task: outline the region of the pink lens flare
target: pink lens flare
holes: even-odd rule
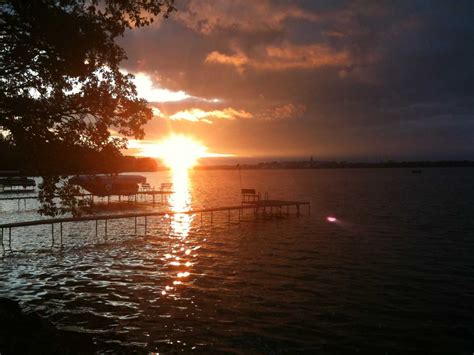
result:
[[[336,217],[330,216],[329,216],[326,218],[328,222],[333,223],[337,221]]]

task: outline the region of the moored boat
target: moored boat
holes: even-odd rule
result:
[[[143,184],[146,183],[146,177],[139,175],[79,175],[70,179],[71,183],[79,186],[96,196],[125,195],[132,195],[137,193],[139,189],[139,184]]]

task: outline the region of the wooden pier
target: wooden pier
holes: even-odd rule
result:
[[[310,214],[310,202],[274,200],[264,200],[233,206],[228,206],[182,211],[143,212],[135,213],[90,215],[79,217],[73,217],[46,219],[0,224],[2,250],[5,252],[4,239],[7,235],[10,252],[11,251],[12,229],[15,228],[44,225],[51,225],[52,248],[55,244],[55,225],[59,226],[59,235],[61,247],[63,243],[63,223],[95,222],[95,235],[98,236],[99,225],[99,221],[103,221],[104,233],[104,237],[107,237],[108,220],[127,219],[133,221],[135,235],[138,235],[138,219],[142,218],[145,236],[147,232],[148,219],[154,217],[162,217],[178,215],[200,215],[201,225],[203,222],[203,215],[208,214],[210,217],[210,223],[213,223],[214,214],[221,212],[227,213],[227,219],[230,224],[232,211],[238,211],[238,223],[242,221],[243,212],[250,209],[255,217],[261,215],[266,217],[280,216],[278,217],[289,216],[293,211],[297,217],[301,212],[301,206],[306,206],[307,213]]]
[[[168,190],[149,190],[145,191],[139,191],[135,194],[131,195],[119,195],[113,194],[103,197],[90,194],[81,194],[75,195],[75,197],[82,198],[86,198],[90,199],[92,204],[98,203],[101,204],[121,203],[123,202],[135,204],[146,202],[149,202],[153,205],[166,202],[168,196],[173,194],[175,192]],[[25,210],[27,209],[27,200],[39,200],[39,195],[27,196],[3,197],[0,198],[0,203],[3,201],[16,201],[18,211],[21,211],[22,205]],[[152,197],[150,202],[147,198],[148,195]],[[115,201],[112,200],[115,196]],[[145,196],[145,201],[142,200]],[[155,198],[159,196],[159,199]]]

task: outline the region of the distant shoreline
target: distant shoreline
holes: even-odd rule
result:
[[[459,168],[474,167],[474,161],[468,160],[460,161],[406,161],[400,162],[392,161],[371,163],[367,162],[327,161],[280,161],[262,162],[254,164],[230,164],[208,165],[198,165],[192,168],[196,170],[296,170],[323,169],[373,169],[396,168],[404,168],[416,170],[432,168]],[[63,171],[57,175],[85,175],[132,173],[167,171],[171,168],[156,164],[142,164],[137,170],[137,165],[134,164],[130,169],[126,169],[123,165],[115,171],[105,170],[101,170]],[[0,169],[0,176],[11,176],[13,172],[20,176],[41,176],[31,171],[18,169]]]
[[[297,170],[304,169],[343,169],[392,168],[406,168],[413,169],[436,168],[474,167],[474,161],[465,160],[463,161],[425,161],[397,162],[393,161],[373,163],[363,162],[356,162],[358,163],[341,161],[326,161],[322,162],[310,161],[292,161],[280,162],[276,161],[270,162],[263,162],[255,164],[218,165],[201,165],[194,168],[196,170],[235,170],[239,169],[246,170],[264,170],[293,169]]]

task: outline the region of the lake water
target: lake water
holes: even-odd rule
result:
[[[0,296],[19,300],[26,311],[35,310],[62,328],[91,333],[102,349],[118,351],[180,351],[260,353],[288,352],[347,353],[425,353],[472,354],[474,349],[474,169],[424,169],[421,174],[412,174],[410,169],[312,170],[265,170],[241,171],[242,186],[269,193],[270,198],[311,201],[311,215],[296,217],[255,220],[249,212],[239,225],[236,211],[231,216],[231,225],[227,223],[227,213],[214,214],[212,227],[206,214],[202,225],[198,214],[148,219],[148,234],[134,235],[133,221],[109,221],[107,241],[100,224],[98,239],[93,224],[65,225],[64,249],[51,251],[50,227],[20,228],[13,231],[13,254],[7,251],[0,261]],[[176,193],[170,201],[173,210],[240,204],[240,179],[238,171],[194,171],[188,179],[165,172],[145,174],[152,185],[174,180]],[[17,212],[15,203],[3,203],[0,215],[1,223],[38,218],[33,211]],[[336,216],[337,223],[328,223],[327,216]]]

